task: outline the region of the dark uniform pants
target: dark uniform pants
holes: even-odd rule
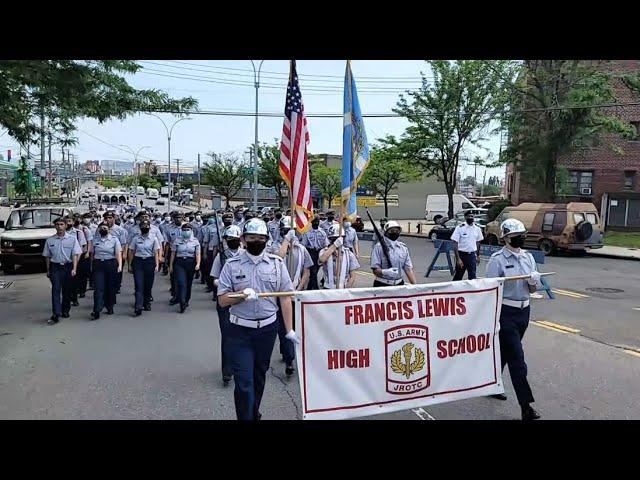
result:
[[[452,281],[462,280],[464,275],[465,271],[468,271],[468,279],[471,280],[476,279],[476,271],[477,263],[476,252],[465,252],[459,251],[459,257],[463,263],[463,267],[461,269],[456,262],[456,267],[455,274]]]
[[[217,248],[211,252],[211,250],[207,252],[207,258],[205,262],[203,273],[208,288],[214,289],[213,279],[210,275],[215,258],[218,253]]]
[[[93,312],[100,313],[104,307],[111,310],[116,301],[117,277],[117,259],[103,260],[94,259],[93,264],[94,294],[94,299]]]
[[[84,252],[80,257],[78,263],[76,276],[72,279],[73,288],[71,297],[73,301],[77,301],[78,295],[85,294],[87,287],[87,282],[89,274],[91,261],[89,258],[85,258]]]
[[[294,342],[286,338],[286,328],[284,322],[282,311],[280,307],[280,300],[278,300],[279,309],[277,313],[278,332],[279,346],[280,344],[279,350],[286,365],[288,366],[292,364],[295,358],[295,346]]]
[[[310,275],[306,290],[315,290],[319,289],[318,282],[318,274],[320,266],[319,263],[319,254],[320,250],[314,249],[309,248],[308,251],[310,255],[314,265],[310,267]]]
[[[374,279],[373,287],[385,287],[392,286],[385,283],[381,282],[376,279],[375,281]],[[395,286],[399,286],[404,285],[404,280],[397,285]]]
[[[155,258],[153,257],[144,258],[138,257],[134,257],[132,264],[132,268],[134,277],[135,293],[135,310],[141,310],[146,305],[150,305],[155,275]]]
[[[175,296],[179,301],[181,305],[188,303],[191,297],[192,284],[195,272],[195,266],[196,262],[195,258],[181,258],[179,257],[174,260],[173,273],[175,280]]]
[[[67,263],[63,265],[52,263],[50,265],[50,279],[52,286],[52,311],[53,315],[60,316],[64,313],[69,313],[71,304],[72,286],[72,279],[71,272],[73,267],[72,263]]]
[[[502,368],[506,365],[508,365],[512,382],[518,401],[521,406],[526,406],[535,401],[529,384],[527,380],[527,366],[525,362],[523,349],[521,341],[528,326],[530,314],[530,306],[522,309],[505,305],[502,305],[500,320],[500,330],[499,334]]]
[[[227,345],[228,338],[229,322],[230,315],[229,312],[229,307],[222,308],[218,302],[216,308],[218,316],[221,335],[221,357],[222,373],[223,377],[229,377],[233,374],[232,365],[229,357],[229,353]]]
[[[271,356],[274,346],[278,328],[278,322],[276,321],[269,325],[256,329],[245,327],[230,323],[228,331],[226,347],[231,361],[235,385],[234,396],[237,420],[258,420],[260,416],[259,409],[264,390],[267,372],[269,368]]]

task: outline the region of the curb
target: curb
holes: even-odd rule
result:
[[[588,256],[594,258],[592,257],[597,257],[613,259],[627,260],[636,261],[640,261],[640,258],[636,257],[620,256],[620,255],[593,253],[588,253]]]

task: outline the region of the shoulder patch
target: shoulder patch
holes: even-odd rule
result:
[[[282,262],[284,260],[281,257],[276,254],[268,253],[267,256],[273,259],[278,260]]]
[[[498,251],[492,254],[490,258],[492,258],[496,257],[502,253],[502,250]]]
[[[239,261],[239,255],[231,258],[227,258],[225,263],[235,262]]]

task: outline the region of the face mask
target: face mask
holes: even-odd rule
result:
[[[192,222],[194,219],[194,217],[189,217],[189,221]]]
[[[335,217],[333,216],[327,216],[327,220],[330,222],[332,222],[333,221]]]
[[[196,221],[201,222],[202,220],[201,216],[197,216],[195,217]]]
[[[85,225],[89,225],[90,223],[90,219],[85,219],[87,218],[83,219],[83,224]]]
[[[275,218],[279,219],[282,218],[282,214],[281,213],[277,213],[276,215],[275,213]]]
[[[208,224],[211,225],[215,223],[215,219],[213,218],[209,218],[208,220]]]
[[[101,228],[100,231],[100,235],[104,237],[105,235],[106,237],[108,233],[108,229]]]
[[[66,230],[68,231],[72,229],[73,228],[73,224],[66,224]]]
[[[266,242],[262,241],[253,241],[251,242],[246,242],[246,248],[248,252],[252,255],[257,256],[261,254],[265,248],[266,244]]]
[[[226,226],[230,226],[232,224],[232,220],[230,219],[225,219],[224,218],[223,223]]]
[[[280,229],[280,235],[283,239],[285,237],[289,230],[290,229]]]
[[[512,247],[516,248],[520,248],[524,245],[525,239],[524,235],[518,235],[516,236],[510,237],[509,242]]]
[[[180,233],[182,234],[182,238],[187,239],[189,239],[191,237],[192,233],[190,230],[184,230]]]
[[[134,219],[129,219],[128,222],[131,226],[132,225],[134,224]]]
[[[239,248],[240,244],[240,240],[238,239],[228,239],[227,241],[227,245],[230,249],[235,250]]]
[[[314,229],[318,229],[319,227],[319,222],[314,221],[313,223],[312,221],[312,228]]]
[[[150,231],[150,227],[148,226],[144,226],[140,228],[142,234],[145,234],[149,232]]]
[[[472,225],[474,223],[474,219],[472,218],[468,218],[467,217],[466,222],[468,225]]]
[[[343,226],[344,226],[345,229],[347,229],[351,227],[351,222],[344,222]]]
[[[390,232],[386,234],[387,238],[388,238],[393,241],[395,241],[399,238],[400,234],[399,232]]]
[[[74,225],[75,227],[79,227],[80,225],[80,220],[76,220],[75,222],[74,220]]]

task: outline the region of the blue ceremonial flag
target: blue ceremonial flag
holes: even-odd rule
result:
[[[366,134],[359,104],[355,82],[351,69],[350,61],[347,61],[345,77],[343,120],[343,149],[341,203],[343,215],[352,222],[357,214],[356,191],[360,180],[369,162],[369,151]]]

